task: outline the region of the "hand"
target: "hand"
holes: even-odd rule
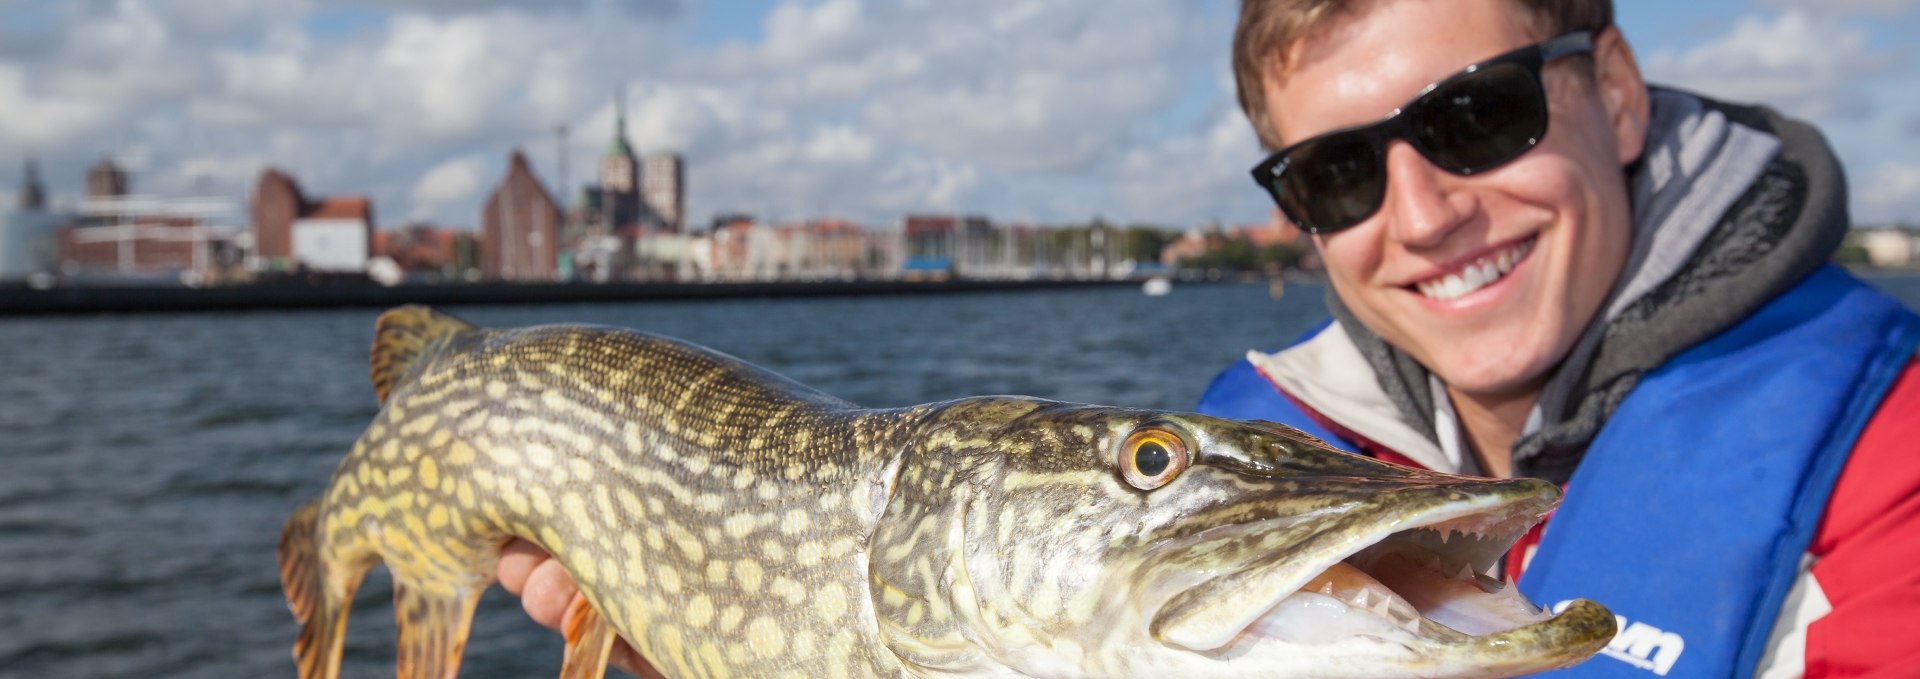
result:
[[[561,629],[565,613],[575,598],[582,598],[577,587],[558,561],[539,547],[523,540],[515,539],[503,548],[498,567],[498,580],[505,590],[521,599],[524,610],[538,623],[556,631]],[[610,666],[643,679],[665,679],[622,639],[616,638],[609,660]]]

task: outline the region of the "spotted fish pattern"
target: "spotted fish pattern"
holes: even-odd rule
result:
[[[569,611],[561,677],[600,677],[612,642],[621,637],[670,677],[1122,676],[1170,666],[1129,650],[1144,635],[1188,635],[1199,575],[1315,543],[1307,527],[1219,538],[1220,528],[1354,506],[1346,521],[1387,522],[1478,494],[1551,506],[1553,490],[1514,482],[1469,483],[1332,452],[1288,429],[1152,411],[1077,405],[1017,397],[985,397],[894,409],[864,409],[706,348],[632,330],[574,325],[488,330],[423,307],[403,307],[380,316],[372,355],[373,380],[383,407],[341,463],[321,497],[295,511],[279,544],[283,586],[301,631],[293,649],[301,678],[336,678],[349,609],[365,571],[383,562],[391,573],[399,638],[398,677],[454,677],[478,597],[493,581],[500,548],[514,537],[529,540],[558,558],[590,604]],[[1576,655],[1596,630],[1575,629],[1541,637],[1535,645]],[[1361,479],[1327,492],[1301,493],[1300,473]],[[1390,487],[1399,494],[1395,504],[1355,504]]]

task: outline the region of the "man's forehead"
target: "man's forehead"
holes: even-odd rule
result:
[[[1277,135],[1288,143],[1334,128],[1363,123],[1386,115],[1431,83],[1445,78],[1469,65],[1537,40],[1531,13],[1512,0],[1375,0],[1356,3],[1337,15],[1331,15],[1274,57],[1263,78],[1267,108]]]

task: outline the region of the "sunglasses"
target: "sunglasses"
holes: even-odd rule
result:
[[[1252,169],[1252,175],[1296,226],[1316,235],[1343,230],[1373,215],[1383,204],[1386,186],[1386,146],[1391,139],[1402,139],[1435,166],[1462,177],[1492,169],[1523,155],[1545,136],[1550,115],[1540,70],[1547,62],[1592,50],[1592,31],[1577,31],[1493,57],[1428,86],[1408,103],[1376,122],[1321,134],[1279,150]]]

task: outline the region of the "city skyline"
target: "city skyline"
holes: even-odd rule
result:
[[[677,152],[686,159],[686,223],[703,225],[716,213],[750,213],[771,221],[834,216],[880,226],[912,212],[949,212],[1033,222],[1249,223],[1264,220],[1269,206],[1243,175],[1260,152],[1233,102],[1225,56],[1236,2],[1011,3],[701,2],[578,0],[571,2],[252,2],[248,0],[70,3],[0,2],[0,132],[2,204],[10,206],[30,156],[56,205],[78,199],[85,167],[109,155],[131,172],[135,193],[214,194],[243,201],[262,168],[279,166],[321,193],[367,193],[379,206],[383,229],[416,219],[477,230],[481,205],[516,147],[566,203],[590,182],[613,131],[617,93],[626,90],[629,141],[637,153]],[[1860,222],[1920,220],[1920,56],[1897,41],[1920,24],[1920,1],[1725,0],[1677,5],[1636,0],[1619,2],[1619,19],[1652,81],[1688,86],[1731,99],[1764,101],[1820,125],[1845,161]],[[565,171],[555,129],[568,128]]]

